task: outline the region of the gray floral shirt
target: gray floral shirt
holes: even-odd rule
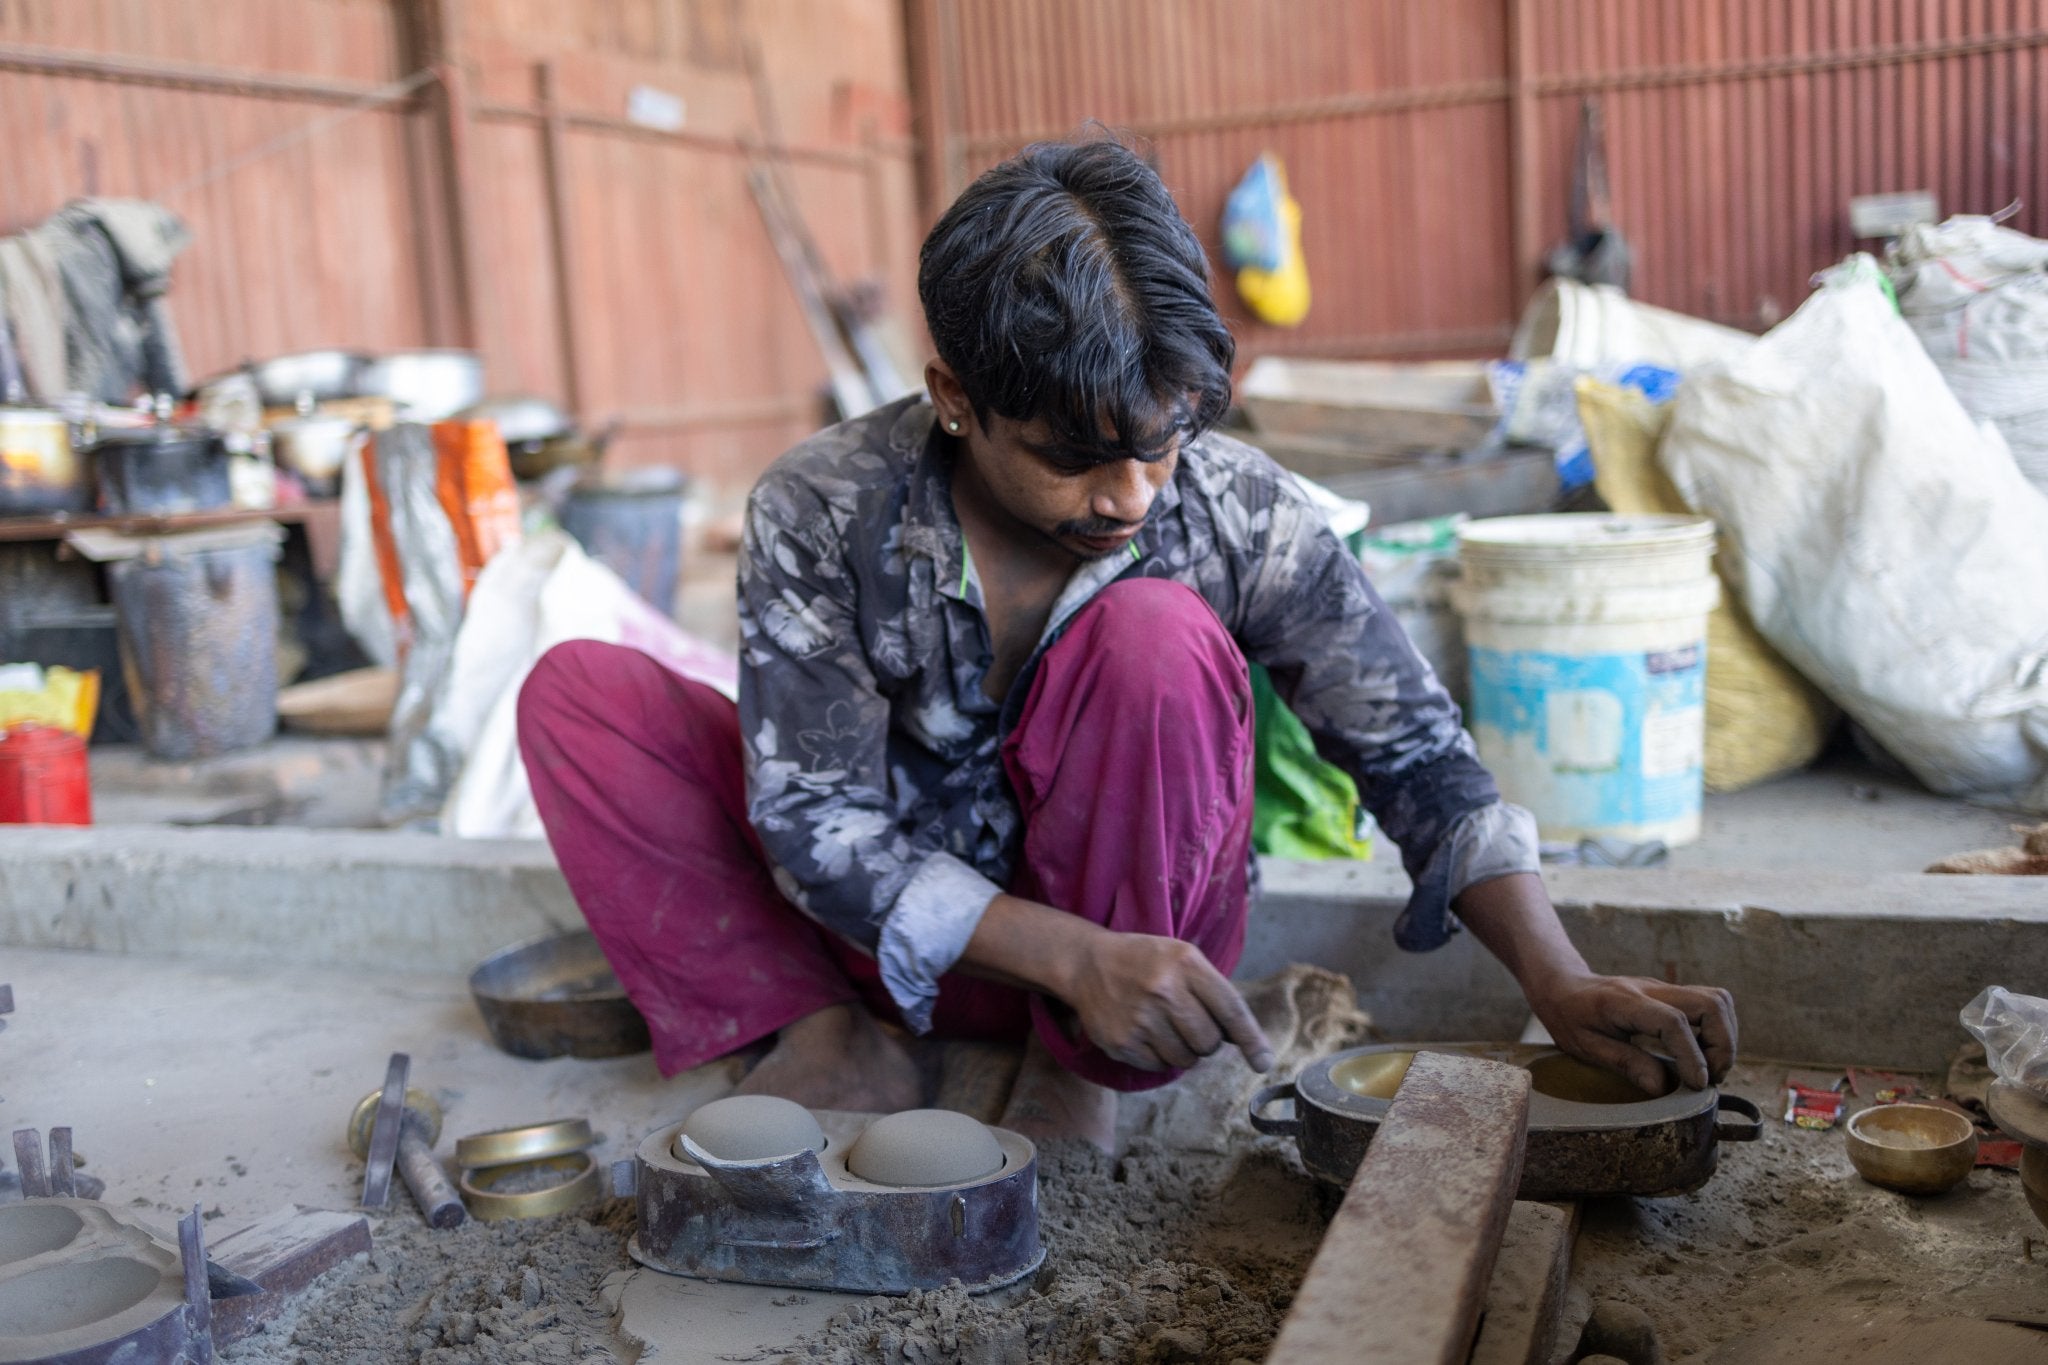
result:
[[[1000,705],[982,692],[993,652],[979,583],[951,504],[947,450],[927,401],[909,398],[819,433],[781,457],[749,497],[739,575],[741,716],[751,815],[783,893],[821,924],[878,955],[883,982],[913,1028],[927,1029],[939,978],[959,957],[987,905],[1009,878],[1023,830],[998,752],[1028,690],[1031,669],[1078,609],[1110,581],[1141,576],[1182,581],[1205,597],[1250,659],[1264,665],[1325,756],[1355,778],[1363,802],[1399,847],[1416,888],[1395,932],[1405,949],[1438,947],[1453,932],[1450,899],[1479,880],[1537,868],[1535,824],[1522,809],[1503,803],[1441,685],[1293,477],[1251,447],[1215,432],[1190,441],[1130,550],[1077,567],[1024,673]]]

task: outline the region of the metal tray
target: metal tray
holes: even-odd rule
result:
[[[1550,1200],[1609,1195],[1661,1196],[1686,1193],[1705,1184],[1716,1168],[1720,1142],[1752,1141],[1761,1135],[1761,1112],[1749,1101],[1712,1090],[1688,1090],[1673,1081],[1665,1092],[1655,1096],[1547,1045],[1427,1042],[1387,1044],[1347,1050],[1308,1064],[1294,1081],[1263,1088],[1251,1100],[1250,1121],[1259,1132],[1295,1139],[1307,1170],[1329,1185],[1348,1186],[1414,1055],[1420,1051],[1452,1052],[1528,1067],[1533,1079],[1527,1143],[1519,1199]],[[1294,1102],[1291,1117],[1268,1117],[1266,1108],[1283,1100]]]

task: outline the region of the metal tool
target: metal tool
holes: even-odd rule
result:
[[[399,1052],[391,1057],[384,1090],[366,1095],[352,1113],[346,1133],[350,1148],[367,1162],[363,1200],[364,1207],[383,1207],[388,1198],[389,1183],[394,1164],[431,1227],[444,1229],[461,1225],[467,1216],[459,1194],[431,1153],[440,1133],[442,1117],[438,1104],[425,1092],[406,1088],[410,1057]]]
[[[16,1178],[24,1198],[55,1197],[99,1198],[105,1191],[104,1182],[93,1176],[78,1174],[71,1146],[72,1130],[68,1127],[50,1129],[48,1140],[48,1162],[44,1158],[42,1133],[32,1128],[15,1130],[12,1136],[18,1170]]]
[[[655,1270],[718,1280],[896,1295],[958,1281],[974,1293],[1000,1288],[1032,1274],[1045,1257],[1038,1230],[1035,1146],[1007,1129],[991,1128],[1004,1155],[1004,1165],[990,1176],[956,1185],[910,1189],[875,1185],[850,1174],[844,1157],[876,1114],[812,1111],[827,1139],[824,1151],[751,1162],[719,1161],[682,1137],[682,1123],[661,1128],[644,1140],[632,1161],[613,1165],[614,1195],[636,1199],[639,1227],[628,1248],[635,1260]]]
[[[1720,1143],[1753,1141],[1762,1134],[1758,1107],[1741,1097],[1679,1087],[1674,1077],[1665,1093],[1651,1096],[1550,1046],[1526,1044],[1402,1043],[1350,1049],[1307,1064],[1295,1081],[1263,1088],[1250,1101],[1250,1121],[1259,1132],[1296,1139],[1308,1171],[1329,1186],[1346,1187],[1373,1138],[1410,1063],[1418,1053],[1450,1053],[1509,1063],[1530,1070],[1534,1082],[1519,1198],[1545,1201],[1609,1195],[1661,1196],[1685,1193],[1703,1186],[1716,1169]],[[1269,1116],[1267,1106],[1292,1100],[1292,1116]]]
[[[363,1207],[382,1208],[387,1202],[391,1174],[400,1139],[410,1063],[408,1054],[394,1053],[389,1060],[386,1079],[375,1110],[373,1126],[366,1148],[357,1151],[367,1162],[361,1201]],[[358,1122],[352,1118],[349,1133],[351,1145],[355,1145]]]

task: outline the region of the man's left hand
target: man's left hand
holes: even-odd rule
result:
[[[1733,997],[1725,989],[1667,984],[1653,979],[1585,974],[1565,977],[1529,998],[1532,1009],[1560,1047],[1584,1060],[1621,1074],[1652,1095],[1667,1088],[1664,1064],[1648,1048],[1671,1058],[1683,1084],[1701,1090],[1726,1075],[1736,1055],[1737,1029]]]

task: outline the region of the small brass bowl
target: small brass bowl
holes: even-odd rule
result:
[[[1968,1176],[1976,1161],[1978,1141],[1974,1125],[1963,1115],[1939,1106],[1907,1103],[1878,1106],[1853,1115],[1846,1124],[1846,1145],[1851,1164],[1866,1181],[1912,1195],[1935,1195],[1947,1191]]]

